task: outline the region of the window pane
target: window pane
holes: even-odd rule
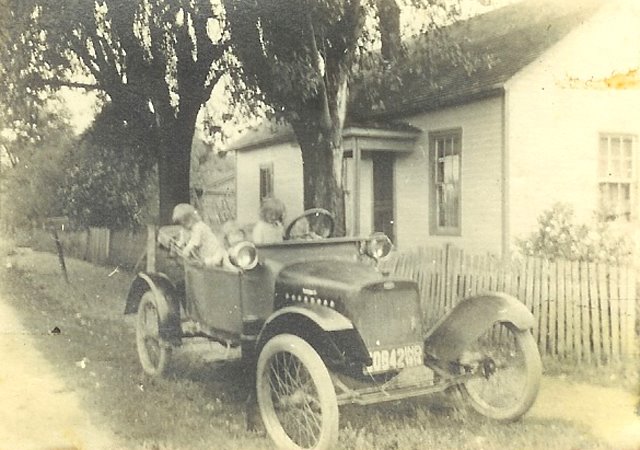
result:
[[[632,154],[633,142],[632,138],[624,138],[623,141],[623,154],[626,159],[632,159]]]
[[[436,164],[436,178],[435,183],[440,183],[444,182],[445,176],[444,177],[445,171],[445,163],[444,158],[439,158],[439,159]]]
[[[446,181],[447,183],[451,183],[458,184],[460,174],[459,155],[453,155],[448,158],[448,164],[450,169],[448,173],[449,175]]]
[[[631,180],[633,177],[633,160],[631,159],[626,159],[622,162],[623,166],[623,170],[622,177]]]
[[[457,189],[455,185],[448,184],[447,186],[445,204],[447,221],[446,226],[451,227],[458,227],[458,194]]]
[[[616,138],[611,139],[610,155],[610,159],[609,168],[610,172],[609,175],[615,177],[621,177],[621,155],[620,140]]]
[[[446,222],[445,209],[444,205],[445,203],[445,196],[443,190],[444,187],[441,185],[437,187],[437,206],[436,204],[437,212],[437,223],[440,228],[446,226]]]
[[[619,215],[624,218],[628,220],[630,219],[631,211],[631,204],[630,197],[631,199],[630,184],[622,184],[620,187],[619,211]]]
[[[444,139],[437,139],[436,141],[436,145],[438,158],[441,158],[445,156],[446,155],[445,150],[445,143]]]
[[[445,140],[446,144],[445,145],[445,155],[452,155],[453,153],[453,140],[450,138],[449,138]]]

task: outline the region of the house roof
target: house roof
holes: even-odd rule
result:
[[[406,79],[401,92],[381,109],[373,112],[351,111],[354,117],[372,117],[404,115],[463,103],[500,94],[506,82],[593,15],[605,1],[599,0],[573,0],[569,1],[547,0],[524,0],[454,24],[446,28],[447,36],[465,52],[481,59],[469,74],[467,68],[450,60],[434,61],[431,77],[418,80]]]
[[[282,143],[295,142],[296,139],[292,127],[288,124],[277,123],[270,121],[265,121],[241,134],[240,136],[227,144],[226,151],[244,151]],[[404,122],[392,121],[387,121],[363,120],[356,122],[348,121],[344,127],[344,135],[361,133],[361,130],[373,130],[390,135],[417,135],[422,131]]]

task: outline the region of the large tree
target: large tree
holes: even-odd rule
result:
[[[98,90],[125,122],[134,121],[145,127],[148,133],[146,143],[158,165],[159,176],[160,220],[166,223],[175,204],[189,201],[190,151],[197,116],[202,104],[208,100],[214,86],[225,72],[228,36],[226,32],[223,11],[210,0],[102,0],[97,2],[84,0],[6,0],[13,15],[13,22],[19,25],[19,37],[14,31],[4,65],[3,88],[13,93],[32,94],[36,98],[61,86],[71,86]],[[120,151],[136,151],[123,147]]]
[[[342,185],[342,131],[345,123],[349,98],[349,84],[353,74],[368,73],[375,76],[401,58],[404,53],[400,37],[400,6],[415,8],[423,12],[423,30],[433,28],[456,13],[440,0],[405,0],[401,5],[395,0],[224,0],[230,25],[234,53],[241,61],[244,78],[248,86],[258,91],[279,117],[285,120],[292,126],[302,152],[304,183],[304,208],[316,206],[334,211],[341,225],[344,218],[344,205]]]

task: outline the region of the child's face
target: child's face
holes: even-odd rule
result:
[[[183,226],[187,229],[191,229],[196,222],[197,224],[198,219],[198,215],[197,217],[196,213],[185,218],[183,222]]]
[[[265,212],[265,216],[266,222],[270,223],[274,223],[280,220],[279,213],[276,211],[272,210],[268,210]]]

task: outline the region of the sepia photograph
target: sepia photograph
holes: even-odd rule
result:
[[[0,433],[0,450],[640,450],[640,2],[636,0],[0,0]]]

